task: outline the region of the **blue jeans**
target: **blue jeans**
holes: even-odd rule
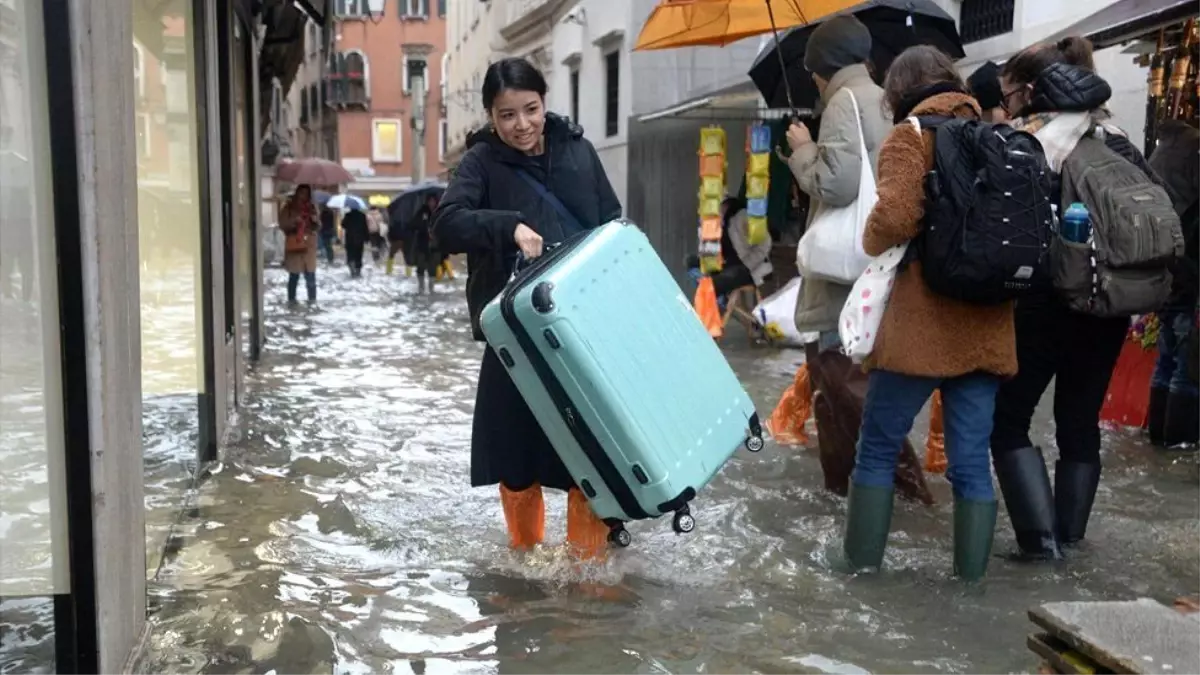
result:
[[[309,302],[315,302],[317,293],[316,278],[315,272],[304,272],[305,283]],[[289,274],[288,285],[288,297],[289,301],[295,301],[297,293],[300,274]]]
[[[1151,388],[1168,389],[1173,394],[1196,397],[1200,394],[1196,383],[1192,382],[1187,373],[1187,339],[1194,319],[1192,312],[1164,312],[1159,314],[1160,326],[1157,345],[1158,355],[1151,382]]]
[[[991,501],[995,498],[991,475],[989,440],[992,429],[995,398],[1000,382],[996,375],[975,373],[952,378],[917,377],[874,369],[870,373],[852,482],[866,486],[892,487],[902,444],[912,427],[914,419],[936,388],[942,391],[946,450],[948,463],[947,476],[952,485],[955,498],[976,501]]]

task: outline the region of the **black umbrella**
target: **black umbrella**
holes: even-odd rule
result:
[[[932,45],[955,59],[964,57],[961,40],[953,18],[931,0],[868,0],[838,14],[852,14],[867,26],[872,36],[871,67],[875,78],[880,83],[895,57],[908,48],[917,45]],[[815,83],[803,64],[808,38],[819,24],[830,17],[790,29],[780,39],[779,46],[770,43],[759,55],[748,73],[770,107],[775,108],[789,107],[786,83],[790,86],[793,102],[796,108],[816,109],[819,96]],[[783,76],[778,50],[781,50],[786,70],[786,80]]]
[[[403,229],[424,203],[427,196],[432,195],[440,199],[448,184],[439,181],[429,180],[418,184],[407,189],[392,200],[387,209],[389,217],[389,226]]]

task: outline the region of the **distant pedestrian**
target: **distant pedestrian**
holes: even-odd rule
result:
[[[299,279],[302,274],[305,279],[308,299],[309,303],[315,303],[317,296],[316,275],[319,222],[316,207],[311,198],[311,188],[307,185],[299,185],[280,211],[279,226],[286,236],[284,265],[289,274],[288,287],[288,299],[290,303],[296,302]]]
[[[334,261],[334,244],[337,238],[336,223],[336,217],[333,211],[322,206],[320,216],[319,245],[325,256],[328,263],[332,264]]]
[[[347,264],[352,278],[361,277],[364,250],[369,236],[369,226],[366,214],[357,209],[352,209],[343,216],[342,225]]]
[[[414,216],[406,238],[405,257],[407,264],[415,268],[419,284],[419,291],[423,293],[431,288],[441,261],[433,246],[433,238],[432,231],[433,215],[437,209],[438,199],[437,195],[430,194]]]

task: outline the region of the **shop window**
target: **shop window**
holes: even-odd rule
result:
[[[400,0],[401,13],[401,18],[406,19],[424,19],[428,18],[428,0]]]
[[[616,136],[619,132],[619,102],[620,80],[620,51],[612,51],[605,56],[606,81],[605,86],[605,135],[609,137]]]
[[[984,40],[1011,32],[1014,22],[1015,0],[962,0],[959,26],[962,42],[966,44]]]
[[[569,79],[570,85],[570,109],[569,113],[572,121],[579,124],[579,98],[580,74],[578,68],[573,68],[570,72]]]
[[[398,119],[375,119],[373,123],[372,143],[373,147],[373,158],[374,162],[391,163],[401,163],[403,159],[403,143],[402,134],[404,127],[402,120]]]
[[[402,84],[403,92],[409,95],[413,93],[412,86],[414,80],[420,78],[426,78],[428,70],[424,57],[404,55],[402,65]],[[425,80],[424,89],[428,92],[428,82]]]

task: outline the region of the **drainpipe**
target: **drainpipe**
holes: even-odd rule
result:
[[[412,163],[411,180],[414,185],[424,180],[426,156],[425,147],[425,119],[427,91],[425,63],[414,59],[409,61],[410,84],[412,92],[412,102],[410,124],[412,131]]]

